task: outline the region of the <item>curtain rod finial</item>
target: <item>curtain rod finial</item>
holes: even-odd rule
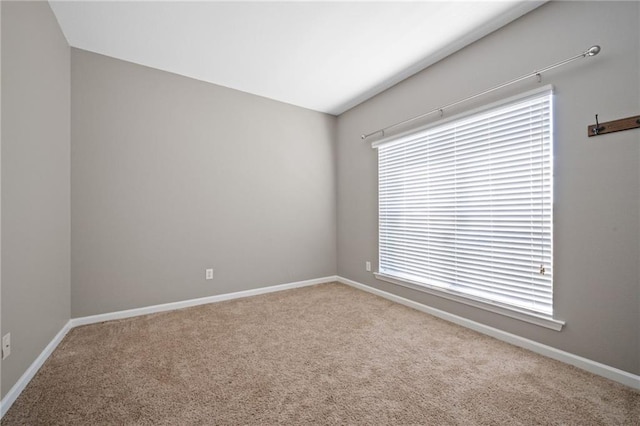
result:
[[[360,136],[362,140],[365,140],[366,139],[366,135],[364,134],[363,134]]]
[[[594,56],[598,54],[600,52],[601,48],[599,45],[595,45],[591,47],[585,52],[584,56]]]

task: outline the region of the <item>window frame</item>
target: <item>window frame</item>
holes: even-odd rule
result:
[[[505,303],[491,300],[443,287],[386,274],[380,271],[380,214],[380,194],[378,194],[378,271],[373,274],[377,279],[394,284],[492,312],[558,331],[564,326],[565,322],[554,318],[554,314],[548,315],[544,313],[526,309]],[[537,89],[494,102],[466,112],[394,135],[372,142],[372,148],[377,148],[382,145],[400,143],[418,133],[456,121],[462,120],[498,108],[503,107],[546,93],[551,93],[550,117],[551,151],[551,206],[553,210],[553,139],[554,132],[553,123],[553,88],[550,84]],[[551,247],[553,251],[553,213],[552,215]],[[552,283],[552,304],[554,299],[553,295],[555,283]],[[380,164],[378,159],[377,171],[380,171]],[[553,263],[553,256],[550,257]]]

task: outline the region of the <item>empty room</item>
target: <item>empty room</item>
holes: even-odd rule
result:
[[[510,424],[640,425],[640,1],[255,1],[4,1],[0,2],[0,242],[1,425],[372,424],[479,425]]]

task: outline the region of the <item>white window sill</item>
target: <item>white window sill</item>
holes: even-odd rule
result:
[[[445,289],[404,280],[380,273],[373,273],[377,279],[447,299],[513,318],[560,332],[565,323],[564,322],[542,314],[519,309],[473,297],[473,296],[464,295]]]

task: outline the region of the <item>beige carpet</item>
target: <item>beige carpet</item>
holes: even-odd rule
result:
[[[78,424],[162,425],[221,424],[366,424],[485,425],[507,424],[640,425],[640,393],[618,384],[349,287],[332,283],[176,311],[76,328],[71,331],[4,417],[1,425]]]

